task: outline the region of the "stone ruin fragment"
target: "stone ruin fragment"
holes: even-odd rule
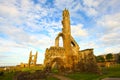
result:
[[[58,71],[63,72],[63,71],[66,72],[64,71],[68,72],[67,71],[71,72],[72,71],[85,72],[100,73],[100,71],[97,65],[97,63],[95,57],[93,53],[94,53],[93,49],[90,49],[80,50],[80,48],[76,41],[75,40],[72,36],[71,34],[70,19],[70,15],[68,10],[66,8],[63,12],[62,17],[63,18],[62,22],[63,28],[62,27],[62,32],[59,33],[55,39],[55,46],[51,46],[51,47],[46,49],[44,63],[45,68],[51,70],[55,68],[59,69],[58,70]],[[59,44],[59,38],[62,37],[63,43],[63,47],[60,47]]]

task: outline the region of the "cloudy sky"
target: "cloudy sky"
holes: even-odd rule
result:
[[[45,50],[47,48],[54,45],[54,40],[58,33],[61,32],[62,24],[61,25],[62,15],[62,11],[66,8],[69,10],[70,14],[72,35],[75,39],[79,45],[81,50],[88,48],[94,48],[94,54],[97,55],[109,53],[115,53],[120,52],[120,0],[0,0],[0,65],[9,65],[20,64],[18,63],[23,62],[27,63],[28,61],[29,53],[32,49],[34,55],[38,50],[38,62],[36,63],[43,63]]]

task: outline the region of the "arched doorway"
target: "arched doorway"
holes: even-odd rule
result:
[[[51,70],[55,70],[59,72],[63,72],[64,70],[65,63],[64,63],[62,58],[58,57],[54,58],[53,58],[50,63],[51,63],[50,66],[51,66]]]

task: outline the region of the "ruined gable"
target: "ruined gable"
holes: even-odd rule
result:
[[[62,26],[63,24],[62,32],[59,33],[55,39],[55,46],[51,46],[51,47],[46,49],[45,56],[44,64],[45,68],[48,68],[49,66],[50,71],[53,67],[54,69],[54,64],[57,64],[58,67],[57,67],[60,71],[64,69],[64,71],[78,71],[91,72],[98,73],[100,72],[96,62],[95,57],[93,53],[93,49],[80,50],[80,48],[76,41],[74,39],[71,34],[70,19],[70,15],[68,10],[64,9],[66,10],[64,10],[62,16],[63,14]],[[59,47],[59,38],[62,37],[63,41],[63,47]]]

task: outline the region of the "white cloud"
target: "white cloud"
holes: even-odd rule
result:
[[[95,10],[97,9],[91,8],[87,9],[86,10],[88,15],[93,16],[95,16],[99,13]]]
[[[118,9],[120,5],[119,0],[110,0],[112,1],[106,0],[99,0],[100,4],[99,7],[100,5],[99,9],[98,7],[99,13],[104,14],[111,14],[112,12],[112,14],[120,11],[119,9]]]
[[[119,42],[120,44],[120,35],[117,33],[108,33],[110,34],[106,34],[101,37],[100,40],[103,42],[104,46],[111,46],[112,45],[113,46],[120,45]]]
[[[82,7],[79,1],[78,0],[74,1],[76,0],[55,0],[54,3],[55,7],[57,7],[57,9],[64,10],[65,8],[69,10],[70,12],[71,17],[75,17],[78,18],[76,16],[79,16],[80,19],[81,18],[83,17],[79,15],[81,14],[78,14],[77,11],[79,11],[83,8]]]
[[[89,7],[98,7],[99,3],[98,1],[94,0],[83,0],[83,4]]]
[[[88,36],[88,34],[86,30],[86,29],[83,28],[83,24],[79,24],[75,25],[71,25],[71,33],[72,33],[74,37],[80,37],[80,36],[84,37]]]
[[[17,64],[21,62],[22,61],[26,61],[28,56],[29,53],[28,53],[30,49],[25,45],[20,44],[15,42],[15,41],[7,39],[0,38],[0,46],[1,44],[0,49],[0,57],[1,57],[0,61],[2,64],[0,65],[5,65],[6,63],[9,64],[7,63],[11,64],[9,65],[14,64],[14,66],[17,62]],[[25,59],[26,57],[26,60]]]
[[[120,22],[119,24],[120,18],[120,13],[116,13],[116,14],[109,15],[105,15],[99,20],[97,22],[98,25],[102,25],[101,26],[109,31],[113,32],[114,31],[119,31],[120,29]]]
[[[59,19],[59,18],[61,14],[56,8],[51,8],[49,9],[42,6],[40,2],[40,4],[35,4],[31,1],[29,0],[25,0],[17,1],[11,0],[13,1],[2,1],[0,9],[3,12],[1,13],[0,14],[0,21],[1,19],[0,26],[0,32],[6,36],[7,36],[7,40],[3,38],[5,37],[1,35],[2,39],[0,41],[1,46],[0,47],[1,48],[0,53],[3,54],[4,54],[4,56],[8,55],[12,58],[2,58],[3,62],[9,63],[12,62],[18,63],[19,62],[26,62],[28,59],[29,51],[31,50],[35,51],[38,50],[39,52],[39,58],[38,62],[42,63],[44,61],[40,59],[42,58],[43,59],[44,57],[45,49],[50,47],[50,46],[54,45],[54,40],[61,28],[61,22]],[[86,31],[85,30],[81,30],[81,34],[78,35],[87,35],[83,33]],[[18,61],[14,61],[15,57],[19,59]],[[46,3],[43,0],[42,4]],[[56,19],[57,17],[58,21],[56,23]],[[74,3],[73,7],[75,5]],[[9,16],[7,15],[8,13],[9,15]],[[80,29],[82,28],[80,27],[79,27]],[[71,1],[70,4],[72,3]],[[11,59],[10,61],[8,60]],[[77,33],[76,34],[77,36]],[[9,44],[6,44],[7,43]]]
[[[34,47],[41,48],[39,49],[44,50],[51,45],[54,45],[52,44],[54,40],[50,38],[50,37],[43,34],[44,35],[41,34],[39,35],[35,35],[31,36],[29,41],[28,44],[33,46]]]
[[[41,3],[44,4],[46,1],[47,0],[37,0]]]
[[[99,35],[99,42],[101,42],[101,46],[105,48],[104,51],[106,53],[116,53],[120,51],[119,49],[120,45],[120,34],[119,36],[120,32],[120,22],[119,24],[120,20],[120,13],[116,13],[114,14],[109,14],[102,16],[99,20],[98,18],[97,25],[100,27],[101,31],[101,35]]]
[[[83,6],[82,5],[81,10],[85,12],[86,15],[91,16],[98,17],[99,16],[103,16],[105,14],[109,14],[119,12],[120,10],[118,9],[120,4],[119,1],[120,0],[110,0],[112,1],[106,0],[83,0],[83,4],[82,2]]]
[[[1,57],[0,61],[4,63],[12,63],[10,64],[15,63],[26,62],[28,61],[29,53],[32,49],[34,55],[36,50],[37,52],[38,50],[39,55],[38,56],[38,61],[36,62],[41,63],[42,63],[44,58],[44,52],[45,50],[48,46],[48,44],[52,45],[49,43],[51,43],[49,39],[50,38],[43,35],[43,36],[38,35],[40,36],[33,36],[35,37],[34,39],[31,35],[30,37],[30,41],[26,42],[21,42],[26,44],[16,43],[15,41],[7,39],[6,41],[6,39],[2,39],[1,37],[0,42],[0,46],[1,44],[0,49],[0,56],[1,54],[0,58]],[[4,57],[1,56],[6,56]],[[20,42],[19,40],[18,42]],[[14,61],[15,60],[17,61]]]
[[[19,11],[14,7],[4,5],[0,5],[0,9],[1,13],[0,14],[5,15],[7,15],[7,17],[10,16],[14,16],[12,17],[16,16],[15,17],[19,15]]]
[[[9,54],[14,55],[10,53],[15,53],[19,54],[23,51],[24,53],[24,51],[27,47],[27,45],[24,45],[20,43],[18,43],[13,40],[0,38],[0,43],[1,47],[0,45],[1,50],[0,48],[0,54],[6,53],[7,53],[8,56]],[[3,54],[5,55],[7,54]],[[16,51],[16,49],[17,49],[17,50]]]
[[[12,40],[20,42],[27,42],[29,39],[29,35],[22,29],[24,28],[18,27],[17,27],[9,25],[5,25],[1,26],[0,32],[6,35]]]
[[[98,5],[101,4],[101,1],[97,0],[99,1],[93,0],[83,0],[84,8],[83,6],[83,11],[85,11],[86,12],[88,16],[97,16],[98,14],[98,9],[96,9],[100,6]]]
[[[120,51],[120,45],[118,46],[109,47],[105,48],[105,53],[119,53]]]
[[[97,11],[98,5],[101,3],[99,1],[93,0],[83,0],[83,5],[85,6],[82,6],[81,10],[82,10],[89,16],[97,16],[98,14],[98,9]]]
[[[80,47],[83,49],[95,48],[94,49],[98,48],[98,46],[94,41],[90,41],[86,42],[81,43],[83,42],[81,42]]]
[[[120,34],[119,36],[120,32],[120,22],[119,24],[120,20],[119,16],[120,18],[120,13],[116,13],[118,14],[108,15],[106,15],[102,17],[103,18],[97,21],[98,24],[103,30],[104,31],[103,34],[100,39],[104,44],[105,45],[110,45],[108,46],[112,45],[114,46],[115,45],[119,45],[120,41]]]
[[[66,0],[60,0],[62,1],[58,0],[54,0],[56,1],[54,2],[56,7],[62,10],[65,8],[70,8],[70,6],[73,7],[73,4],[76,2],[73,0],[68,0],[70,1]]]

